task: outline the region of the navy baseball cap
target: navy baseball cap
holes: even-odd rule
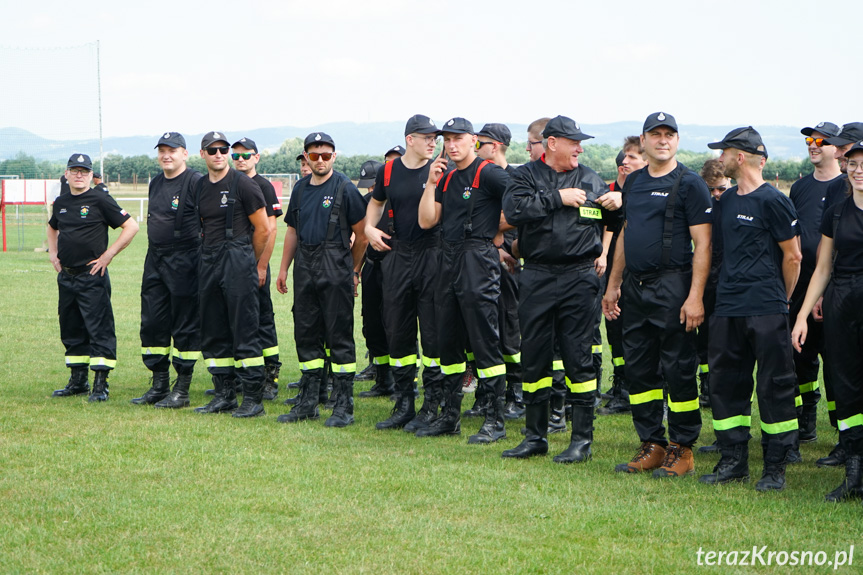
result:
[[[660,111],[652,114],[648,116],[643,125],[642,133],[645,133],[661,126],[665,126],[677,132],[679,131],[675,118],[671,115]]]
[[[364,162],[361,167],[360,178],[357,183],[357,188],[367,188],[372,186],[375,182],[377,171],[384,165],[381,162],[373,160],[369,160]]]
[[[801,129],[801,133],[806,136],[810,136],[814,132],[818,132],[829,138],[838,136],[842,130],[837,125],[830,122],[820,122],[814,127],[805,127]]]
[[[220,142],[225,142],[226,145],[230,143],[226,135],[222,132],[212,131],[204,135],[202,139],[201,148],[205,149],[215,143]]]
[[[760,135],[752,126],[748,126],[735,129],[730,132],[719,142],[707,143],[708,148],[720,150],[730,148],[741,150],[745,152],[768,157],[768,153]]]
[[[299,162],[300,161],[304,159],[305,159],[305,157],[303,153],[301,153],[297,155],[295,159]]]
[[[623,161],[625,157],[625,153],[622,149],[617,155],[615,159],[615,162],[617,167],[621,167],[623,165]]]
[[[856,142],[853,145],[844,155],[847,159],[851,154],[856,152],[859,151],[863,151],[863,140]]]
[[[310,134],[305,138],[304,145],[304,151],[313,145],[330,145],[335,151],[336,147],[332,137],[325,133],[321,132],[315,132]]]
[[[247,149],[252,150],[257,154],[258,153],[258,149],[255,142],[249,138],[244,137],[239,140],[231,145],[232,148],[239,146],[243,147]]]
[[[556,137],[563,137],[571,140],[580,141],[594,138],[593,136],[583,133],[578,123],[572,119],[564,116],[559,115],[549,121],[542,133],[543,138]]]
[[[845,145],[863,140],[863,123],[857,122],[851,122],[843,125],[841,132],[837,136],[831,137],[826,140],[828,144],[839,146]]]
[[[474,129],[470,121],[460,117],[456,117],[447,121],[444,125],[438,132],[439,134],[450,133],[475,135]]]
[[[398,156],[403,156],[407,152],[406,151],[404,147],[400,145],[397,145],[385,152],[384,157],[385,157],[393,153],[396,153],[400,155]]]
[[[186,148],[186,143],[184,137],[180,133],[172,132],[165,132],[160,138],[154,149],[162,145],[168,146],[172,148],[177,148],[179,147]]]
[[[69,159],[67,163],[67,169],[78,167],[82,168],[86,168],[87,170],[92,171],[92,162],[89,156],[85,154],[79,154],[77,153],[72,155]]]
[[[406,136],[413,133],[424,134],[438,134],[438,129],[433,120],[427,116],[419,114],[410,117],[406,123],[404,134]]]
[[[498,142],[506,146],[509,146],[511,141],[511,131],[505,124],[499,123],[486,123],[483,127],[476,135],[487,137],[496,142]]]

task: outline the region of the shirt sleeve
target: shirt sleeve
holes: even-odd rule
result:
[[[440,204],[444,203],[443,202],[443,189],[449,175],[452,170],[447,170],[449,171],[444,172],[437,184],[435,188],[435,201]]]
[[[240,179],[237,188],[237,194],[246,214],[250,215],[256,212],[260,209],[266,207],[266,202],[260,186],[253,180],[242,174],[237,175]]]
[[[371,197],[376,200],[380,202],[385,202],[387,198],[386,197],[386,192],[383,185],[386,166],[380,168],[377,172],[375,180],[375,185]],[[390,160],[393,162],[396,160]]]
[[[104,218],[111,228],[115,229],[123,224],[123,223],[131,217],[124,209],[120,207],[112,196],[106,193],[105,195],[101,197],[100,207],[102,208]]]
[[[350,183],[345,187],[343,200],[344,204],[342,209],[346,209],[347,223],[352,226],[363,220],[366,214],[366,201],[354,183]]]
[[[825,208],[823,212],[820,227],[820,233],[824,236],[831,238],[833,238],[833,220],[835,212],[841,204],[835,204]]]
[[[710,193],[705,182],[696,174],[691,172],[684,175],[681,185],[681,190],[685,190],[684,207],[688,226],[712,223],[712,206]]]
[[[782,193],[777,191],[769,201],[765,204],[765,217],[768,223],[770,232],[773,238],[778,242],[786,241],[800,235],[800,230],[797,213],[790,199]]]

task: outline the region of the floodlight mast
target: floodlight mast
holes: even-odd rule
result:
[[[108,180],[104,171],[103,148],[102,121],[101,88],[100,65],[100,42],[97,38],[96,42],[97,80],[98,114],[99,126],[99,156],[100,172],[106,180]]]

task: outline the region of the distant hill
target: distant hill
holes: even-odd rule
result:
[[[380,122],[366,123],[340,122],[321,125],[313,129],[288,126],[229,132],[230,138],[250,137],[255,140],[261,150],[276,151],[286,139],[305,136],[312,131],[323,131],[334,137],[340,153],[348,155],[362,154],[381,155],[395,144],[403,144],[403,122]],[[15,127],[0,128],[0,161],[11,158],[21,151],[40,160],[65,160],[74,152],[81,151],[96,155],[98,151],[98,140],[49,140]],[[772,158],[804,158],[806,153],[799,128],[787,126],[757,126]],[[155,156],[153,147],[161,134],[153,135],[105,138],[103,143],[104,153],[127,156],[144,155]],[[584,131],[596,137],[588,143],[619,146],[625,136],[640,133],[641,122],[628,121],[583,126]],[[736,126],[711,126],[692,125],[681,128],[682,149],[699,152],[706,150],[706,143],[718,140]],[[526,141],[526,124],[508,124],[517,141]],[[190,149],[197,150],[202,134],[184,134]],[[478,123],[474,125],[477,130],[483,125]]]

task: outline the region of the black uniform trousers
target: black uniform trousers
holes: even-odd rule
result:
[[[798,384],[798,392],[797,405],[809,407],[816,406],[821,396],[819,381],[819,369],[820,365],[819,356],[825,357],[825,344],[824,323],[813,320],[811,314],[807,317],[808,335],[800,353],[792,349],[793,358]],[[808,288],[811,277],[799,279],[791,300],[789,312],[789,325],[793,326],[796,321]],[[830,384],[830,372],[827,368],[825,358],[825,367],[823,376],[825,393],[828,404],[828,414],[832,426],[836,427],[835,399]],[[828,305],[825,297],[824,306]]]
[[[318,245],[299,244],[295,257],[293,275],[294,303],[293,307],[294,333],[300,369],[306,371],[323,370],[326,358],[330,360],[331,374],[352,374],[356,371],[353,308],[353,262],[350,250],[338,242],[326,242]],[[329,345],[330,353],[326,354],[325,343]]]
[[[698,368],[698,372],[702,374],[710,372],[708,357],[709,327],[709,319],[714,312],[716,300],[716,291],[719,279],[711,274],[706,283],[702,300],[704,308],[704,314],[705,320],[697,329],[697,342]]]
[[[762,446],[774,443],[784,450],[792,448],[797,440],[798,421],[795,408],[797,388],[791,351],[790,331],[786,313],[745,317],[711,317],[709,363],[712,369],[710,391],[714,430],[719,444],[729,446],[747,442],[750,436],[753,381],[752,374],[757,362],[758,367],[755,390],[761,418]]]
[[[468,238],[460,243],[443,242],[440,252],[440,263],[435,297],[437,332],[445,390],[449,393],[461,394],[462,379],[466,368],[466,350],[469,344],[475,359],[476,373],[480,386],[494,397],[502,398],[504,393],[506,370],[501,352],[498,320],[498,302],[500,295],[500,262],[498,250],[489,239]]]
[[[623,319],[623,337],[626,379],[629,386],[633,422],[640,440],[666,445],[663,417],[663,382],[668,390],[668,440],[684,446],[691,446],[697,441],[701,428],[701,418],[698,400],[696,341],[696,332],[686,332],[685,325],[680,323],[680,310],[689,293],[691,285],[691,271],[667,269],[661,272],[640,275],[630,272],[625,272],[623,286],[627,306]]]
[[[201,355],[198,269],[200,257],[200,240],[162,246],[150,245],[145,259],[141,288],[141,323],[140,332],[142,361],[149,371],[167,372],[172,362],[178,374],[193,372],[195,363]]]
[[[625,364],[623,346],[623,323],[622,316],[624,308],[624,296],[622,292],[617,304],[621,311],[621,317],[614,321],[605,321],[606,338],[611,354],[611,358],[614,374],[619,377],[625,377]],[[611,247],[608,256],[608,262],[605,275],[606,279],[610,277],[613,269],[613,256],[617,238],[617,233],[613,238]]]
[[[385,365],[390,363],[389,348],[383,315],[384,306],[383,283],[383,262],[387,256],[377,256],[372,257],[367,255],[362,271],[362,287],[361,300],[363,325],[362,326],[362,333],[365,339],[371,362],[377,365]]]
[[[267,266],[266,279],[264,285],[258,288],[259,310],[259,330],[262,349],[262,354],[266,365],[272,365],[281,366],[279,359],[279,349],[274,310],[271,293],[271,273],[269,265]]]
[[[520,327],[518,315],[518,279],[521,272],[517,269],[513,274],[501,263],[500,295],[498,308],[499,312],[499,325],[501,348],[506,369],[506,380],[508,384],[520,383],[522,379],[521,358],[521,342]]]
[[[830,389],[835,400],[835,411],[841,443],[851,455],[863,455],[863,275],[845,276],[833,276],[824,296],[825,370],[830,372]]]
[[[601,330],[602,320],[603,317],[601,303],[607,284],[608,275],[604,273],[602,277],[598,277],[599,281],[599,287],[596,298],[596,310],[594,322],[594,327],[591,350],[594,369],[596,376],[598,389],[602,385],[603,345]]]
[[[394,237],[391,242],[392,249],[383,260],[383,306],[391,369],[397,390],[412,387],[417,373],[417,328],[418,324],[423,357],[423,386],[437,383],[442,379],[440,349],[437,334],[435,285],[439,278],[440,239],[438,233],[429,237],[411,242],[401,241]]]
[[[259,324],[258,276],[255,257],[250,238],[246,237],[203,247],[199,269],[201,327],[202,333],[201,345],[204,360],[210,373],[216,375],[236,374],[236,378],[244,390],[253,382],[259,382],[262,386],[264,379],[264,363],[260,341]]]
[[[116,366],[116,341],[114,320],[111,301],[111,285],[107,268],[104,275],[90,275],[90,265],[72,269],[65,268],[57,275],[58,291],[58,312],[61,340],[65,348],[65,360],[68,367],[90,366],[93,371],[110,370]]]
[[[564,370],[567,400],[577,405],[586,406],[593,405],[597,382],[592,356],[593,338],[600,282],[595,272],[593,257],[583,261],[569,264],[540,264],[527,262],[521,272],[519,286],[519,320],[522,331],[522,360],[524,403],[528,405],[544,403],[550,399],[552,388],[552,371],[555,343],[559,345]]]

